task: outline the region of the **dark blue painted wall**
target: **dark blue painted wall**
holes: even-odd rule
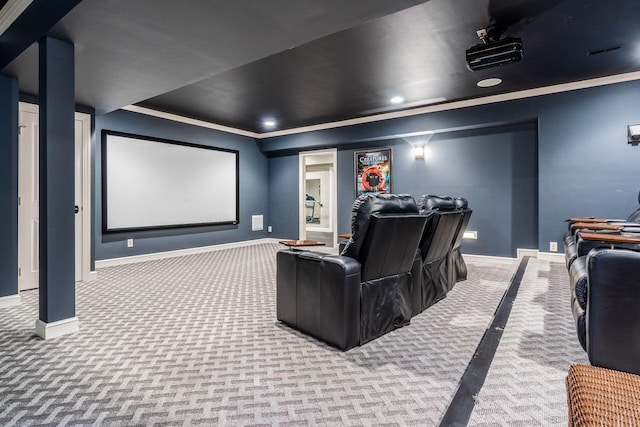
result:
[[[125,111],[117,111],[96,117],[94,140],[96,145],[93,150],[94,156],[94,220],[95,256],[97,260],[195,247],[262,238],[267,237],[266,226],[268,219],[268,165],[266,156],[260,152],[254,139],[189,125]],[[100,136],[103,129],[118,131],[218,147],[239,150],[240,172],[240,223],[236,226],[224,226],[124,233],[102,235],[101,169]],[[251,231],[251,215],[264,215],[265,231]],[[134,248],[126,248],[126,238],[134,238]]]
[[[512,218],[524,218],[528,231],[518,234],[519,223],[504,224],[512,236],[512,246],[525,247],[532,234],[537,234],[537,247],[543,251],[549,251],[549,241],[559,242],[566,226],[563,220],[567,217],[587,214],[606,217],[625,217],[638,206],[637,194],[640,189],[640,147],[632,147],[626,143],[627,124],[640,123],[640,80],[581,90],[446,111],[365,124],[266,139],[261,142],[261,149],[271,156],[270,165],[280,163],[278,167],[284,167],[278,153],[285,152],[290,156],[296,151],[330,147],[352,147],[355,142],[361,147],[371,146],[374,142],[416,132],[433,131],[447,135],[449,131],[471,130],[478,131],[483,128],[537,122],[537,152],[531,151],[531,145],[512,145],[512,147],[530,147],[513,153],[512,161],[500,166],[510,168],[513,173],[511,194]],[[352,157],[347,152],[339,155],[339,180],[342,190],[346,184],[353,192],[353,184],[349,183]],[[516,164],[528,157],[536,157],[538,165],[538,182],[530,182],[530,172],[523,173]],[[494,156],[502,157],[501,149],[496,148],[483,153],[482,161],[468,163],[469,168],[480,168],[478,174]],[[394,178],[397,183],[412,179],[414,171],[394,167]],[[279,224],[291,224],[287,234],[297,228],[297,215],[280,219]],[[463,195],[471,199],[476,197],[462,186],[458,189],[452,186],[447,193]],[[272,215],[287,213],[287,209],[280,203],[278,212],[271,210]],[[529,206],[537,200],[538,209],[535,213],[528,212]],[[347,197],[343,191],[339,201],[341,208],[346,204]],[[505,187],[491,190],[506,196]],[[508,138],[521,139],[518,131]],[[475,210],[474,217],[479,218],[478,206],[472,206]],[[502,252],[491,243],[491,252]],[[466,250],[471,250],[473,244],[464,243]],[[347,232],[342,221],[339,232]],[[538,227],[530,225],[532,215]],[[297,168],[297,162],[291,162],[290,167]],[[394,191],[401,191],[403,187],[394,187]],[[276,194],[273,186],[269,194]]]
[[[18,213],[17,209],[18,191],[18,172],[17,168],[18,154],[18,84],[17,79],[0,74],[0,237],[0,297],[18,294],[18,255],[17,251],[18,245]]]
[[[350,212],[355,197],[354,184],[354,151],[383,146],[392,148],[392,192],[412,194],[417,201],[422,194],[436,194],[466,197],[474,211],[468,229],[478,231],[479,240],[465,241],[464,250],[468,253],[503,256],[515,256],[517,248],[537,248],[537,151],[536,122],[520,124],[438,134],[431,137],[427,145],[431,151],[431,157],[417,161],[413,156],[411,143],[420,144],[427,138],[397,138],[340,147],[338,151],[338,233],[350,233]],[[270,191],[272,207],[270,216],[277,237],[294,237],[298,235],[297,201],[298,181],[298,155],[270,157]]]

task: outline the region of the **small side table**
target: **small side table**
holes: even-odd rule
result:
[[[321,246],[325,245],[325,243],[313,240],[282,240],[284,241],[279,241],[279,243],[291,248],[295,248],[309,246]]]

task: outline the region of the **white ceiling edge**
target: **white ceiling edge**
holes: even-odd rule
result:
[[[640,71],[614,75],[531,89],[477,98],[461,101],[456,101],[404,110],[345,120],[263,133],[257,133],[204,121],[133,105],[122,107],[121,109],[193,125],[258,139],[289,135],[374,122],[430,113],[450,110],[520,99],[565,92],[636,80],[640,80]]]
[[[26,9],[34,0],[9,0],[2,9],[3,12],[0,16],[0,35],[4,34],[5,32],[11,25]]]
[[[259,139],[261,138],[260,134],[253,132],[226,126],[205,121],[186,117],[174,114],[151,109],[144,107],[134,105],[131,105],[120,108],[124,110],[161,118],[187,124],[225,132]]]

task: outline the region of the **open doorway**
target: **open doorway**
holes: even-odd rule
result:
[[[299,198],[300,204],[299,233],[300,239],[308,239],[320,241],[331,247],[335,247],[337,240],[337,226],[336,222],[337,212],[337,176],[336,172],[337,154],[336,149],[301,152],[299,156],[300,168],[300,194]]]

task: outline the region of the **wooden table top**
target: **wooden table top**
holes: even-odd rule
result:
[[[608,230],[612,231],[616,230],[620,230],[623,226],[604,223],[576,223],[571,226],[574,228],[578,228],[594,230]]]
[[[608,220],[604,219],[599,219],[592,217],[578,217],[574,218],[569,218],[564,221],[566,222],[570,222],[575,223],[579,222],[584,223],[596,223],[605,222]]]
[[[283,241],[279,241],[279,243],[289,247],[293,247],[314,246],[320,246],[325,245],[325,243],[313,240],[281,240]]]
[[[341,234],[338,234],[338,238],[346,239],[350,239],[352,236],[352,234],[350,233],[345,233]]]
[[[635,236],[615,234],[609,234],[586,232],[579,232],[580,237],[581,237],[585,240],[600,241],[614,243],[640,243],[640,234],[636,238]]]

